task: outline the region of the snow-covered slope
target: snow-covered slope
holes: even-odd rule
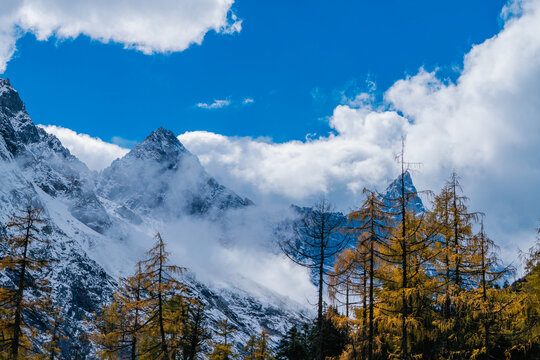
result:
[[[34,125],[17,93],[6,80],[0,79],[0,212],[0,235],[5,236],[8,231],[6,225],[12,215],[19,213],[26,204],[33,203],[44,208],[44,221],[40,234],[50,240],[49,256],[54,259],[54,265],[44,277],[50,279],[54,303],[60,310],[65,320],[64,331],[67,337],[61,344],[64,358],[73,358],[74,351],[93,357],[94,350],[88,343],[89,324],[84,319],[91,320],[102,305],[108,302],[116,286],[117,277],[130,272],[134,263],[151,245],[154,230],[172,225],[180,218],[208,219],[209,223],[218,219],[221,227],[226,228],[227,212],[245,208],[252,203],[220,184],[207,174],[195,156],[188,152],[171,132],[161,128],[155,131],[123,157],[99,174],[92,172],[63,146],[57,138]],[[245,342],[250,334],[258,333],[264,326],[277,339],[293,322],[308,319],[308,309],[254,281],[244,278],[222,285],[201,282],[194,273],[187,273],[186,279],[194,295],[206,304],[211,322],[229,317],[238,331],[235,336],[236,342]],[[47,319],[36,317],[34,322],[43,332],[47,327]],[[11,280],[8,273],[2,273],[0,279],[2,284],[9,286]],[[7,250],[0,245],[0,256]]]

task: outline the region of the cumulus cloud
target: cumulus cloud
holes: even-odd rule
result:
[[[86,164],[92,170],[101,170],[110,165],[112,161],[126,154],[129,150],[121,147],[115,144],[105,142],[98,138],[92,137],[86,134],[81,134],[69,129],[52,125],[38,125],[51,134],[55,135],[70,152]]]
[[[415,176],[415,181],[422,187],[438,190],[453,169],[462,175],[465,190],[471,199],[471,206],[488,214],[487,227],[502,244],[507,258],[515,258],[516,245],[525,248],[534,241],[534,230],[540,218],[538,185],[540,181],[540,101],[540,0],[520,1],[517,12],[515,4],[510,4],[506,9],[514,9],[511,17],[505,9],[506,24],[499,34],[472,48],[464,59],[463,68],[456,82],[439,78],[436,73],[421,69],[417,74],[398,81],[385,92],[383,109],[374,108],[363,93],[357,100],[337,107],[330,118],[332,134],[303,142],[295,141],[279,144],[263,142],[248,138],[233,138],[201,131],[182,134],[179,138],[185,145],[199,156],[203,164],[227,183],[265,193],[303,199],[314,193],[324,193],[344,204],[351,204],[362,187],[381,185],[397,174],[393,155],[399,150],[401,138],[406,137],[407,158],[424,163],[421,169]]]
[[[196,106],[203,109],[218,109],[230,106],[232,101],[228,100],[217,100],[217,99],[210,103],[197,103]]]
[[[281,195],[297,200],[316,194],[360,189],[363,184],[371,184],[389,174],[394,164],[392,149],[397,149],[406,130],[409,125],[406,119],[392,111],[378,113],[363,109],[354,109],[347,106],[339,106],[335,110],[330,124],[339,134],[313,139],[305,142],[295,141],[279,144],[246,138],[233,138],[204,131],[188,132],[179,136],[180,141],[197,155],[210,172],[241,188],[255,187],[254,191],[270,195],[274,194]]]
[[[34,34],[38,40],[46,40],[52,37],[60,39],[76,38],[81,34],[102,42],[114,42],[122,44],[127,48],[133,48],[146,54],[182,51],[194,43],[201,44],[206,33],[213,30],[219,33],[229,34],[241,31],[242,21],[230,10],[235,0],[129,0],[50,0],[46,1],[36,0],[3,0],[0,4],[0,72],[5,71],[6,64],[14,54],[17,39],[25,33],[29,32]]]

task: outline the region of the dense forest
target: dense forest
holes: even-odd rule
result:
[[[485,214],[469,210],[457,174],[452,174],[440,193],[424,193],[431,202],[430,209],[419,211],[414,205],[421,194],[405,184],[406,169],[402,169],[398,191],[390,196],[366,189],[363,203],[349,214],[346,222],[337,220],[328,201],[320,201],[295,226],[296,239],[282,243],[282,250],[294,261],[311,269],[317,286],[316,317],[313,321],[293,326],[276,345],[265,329],[240,347],[230,340],[235,327],[226,319],[218,322],[212,331],[203,305],[182,281],[183,268],[171,263],[164,240],[158,232],[153,246],[136,266],[132,275],[121,279],[111,302],[105,305],[88,324],[89,333],[79,335],[103,359],[184,359],[258,359],[298,360],[325,359],[539,359],[540,232],[535,246],[520,256],[526,275],[511,284],[515,269],[504,265],[497,255],[497,246],[485,231],[483,224]],[[7,226],[14,235],[1,240],[6,254],[0,261],[0,270],[9,276],[13,285],[0,288],[0,359],[61,359],[59,344],[63,340],[62,321],[48,296],[48,282],[36,276],[38,270],[53,266],[40,246],[47,247],[46,235],[39,232],[42,213],[39,208],[29,206],[24,214],[16,214]],[[47,314],[47,333],[39,332],[31,318],[38,312]]]

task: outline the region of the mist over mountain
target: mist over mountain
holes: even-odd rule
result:
[[[61,311],[66,339],[61,341],[62,354],[68,359],[76,347],[92,359],[96,352],[87,340],[93,326],[88,323],[111,298],[119,277],[131,273],[136,262],[152,244],[152,236],[160,230],[169,244],[173,262],[191,269],[184,277],[192,295],[206,305],[211,323],[228,317],[237,331],[233,340],[239,344],[265,327],[276,340],[292,323],[307,320],[311,311],[303,295],[289,293],[291,289],[308,294],[312,290],[306,272],[286,260],[271,243],[272,222],[285,215],[264,215],[261,210],[253,211],[252,203],[221,185],[204,170],[195,156],[185,149],[172,132],[161,128],[155,131],[123,157],[101,172],[92,172],[65,148],[55,136],[34,125],[16,91],[7,80],[0,80],[0,168],[3,175],[0,179],[0,233],[4,237],[9,235],[8,221],[30,204],[44,209],[44,223],[39,227],[40,235],[51,241],[47,251],[55,263],[42,277],[49,279],[53,302]],[[36,328],[45,333],[48,320],[34,316]],[[0,280],[3,286],[14,286],[9,272],[3,273]],[[2,247],[0,252],[5,253],[9,249]],[[263,261],[249,261],[260,257]]]

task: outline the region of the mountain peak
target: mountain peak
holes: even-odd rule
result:
[[[7,109],[13,114],[25,109],[24,104],[20,98],[18,93],[11,85],[9,79],[0,79],[0,108]]]
[[[128,159],[132,157],[142,159],[153,159],[159,162],[176,162],[180,157],[191,153],[185,148],[172,131],[160,127],[154,131],[141,142],[136,145],[126,156]]]
[[[422,201],[420,198],[417,190],[412,179],[410,172],[408,170],[401,174],[394,180],[391,183],[386,189],[384,197],[387,199],[397,199],[401,196],[402,188],[402,178],[403,180],[403,186],[405,191],[408,195],[408,205],[413,212],[418,213],[425,211]]]
[[[143,142],[150,141],[155,142],[159,142],[164,143],[162,142],[171,143],[179,143],[179,141],[171,130],[165,129],[163,127],[159,127],[159,128],[153,131]]]

